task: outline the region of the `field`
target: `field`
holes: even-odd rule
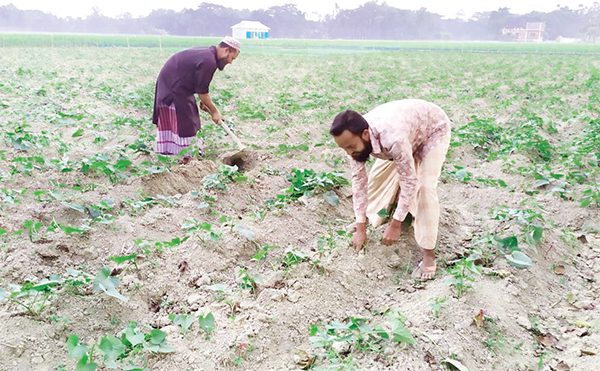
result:
[[[393,50],[367,50],[363,42],[340,42],[323,53],[317,41],[299,49],[249,46],[231,66],[216,74],[210,89],[214,101],[251,153],[243,169],[221,165],[219,158],[235,148],[231,139],[204,114],[201,136],[205,139],[205,157],[183,165],[175,158],[158,156],[152,152],[155,129],[150,120],[156,76],[167,58],[185,45],[153,47],[39,46],[7,46],[0,49],[0,370],[414,370],[592,370],[598,367],[600,346],[600,224],[598,214],[600,203],[600,64],[597,55],[555,45],[546,53],[476,53]],[[359,254],[354,253],[346,228],[353,220],[348,162],[327,133],[333,117],[347,107],[363,113],[389,100],[422,98],[442,106],[453,122],[453,138],[439,187],[442,211],[436,280],[416,282],[409,274],[420,257],[409,222],[404,223],[401,241],[389,248],[379,243],[384,227],[369,231],[368,246]]]
[[[449,51],[495,53],[544,53],[567,54],[600,54],[600,44],[584,43],[554,43],[550,42],[540,43],[497,42],[429,41],[391,40],[327,40],[313,39],[309,40],[295,39],[269,39],[267,40],[244,40],[243,44],[245,53],[277,54],[288,53],[320,54],[325,53],[349,53],[380,51]],[[212,45],[218,43],[221,38],[142,35],[85,35],[52,33],[40,34],[18,33],[14,34],[0,34],[2,47],[23,47],[27,46],[50,47],[131,47],[185,48],[203,45]]]

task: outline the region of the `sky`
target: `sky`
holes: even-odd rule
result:
[[[306,13],[310,19],[318,19],[318,15],[333,14],[337,2],[340,9],[352,9],[364,4],[368,0],[210,0],[63,0],[0,0],[0,6],[11,3],[21,10],[40,10],[61,17],[85,17],[91,14],[95,6],[104,16],[115,17],[129,12],[134,17],[147,15],[154,9],[171,9],[178,11],[186,8],[194,9],[202,2],[212,3],[236,9],[248,9],[252,10],[283,5],[289,3],[296,4],[298,8]],[[591,6],[595,0],[489,0],[485,1],[465,0],[423,0],[417,1],[395,0],[385,0],[387,4],[397,8],[415,10],[424,7],[431,11],[450,18],[455,18],[460,11],[464,16],[469,17],[476,12],[496,10],[501,7],[508,7],[512,13],[523,14],[532,11],[548,12],[556,9],[558,5],[576,9],[581,5],[586,6]]]

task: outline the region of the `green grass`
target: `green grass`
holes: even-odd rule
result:
[[[370,40],[271,39],[269,40],[242,40],[244,51],[255,53],[276,54],[284,52],[289,53],[321,54],[338,53],[353,53],[383,51],[412,51],[416,50],[500,53],[600,53],[600,44],[575,43],[571,44],[547,43],[487,42],[435,41]],[[207,37],[130,35],[59,34],[17,34],[5,33],[1,35],[1,47],[27,47],[31,46],[42,47],[138,47],[161,48],[182,48],[198,46],[215,45],[221,38]]]

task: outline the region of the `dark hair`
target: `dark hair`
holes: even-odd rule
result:
[[[356,112],[351,110],[347,110],[338,114],[335,118],[329,131],[331,135],[335,136],[339,136],[344,130],[348,130],[356,135],[360,135],[365,130],[369,128],[368,122],[363,118],[363,116]]]
[[[230,52],[234,52],[238,50],[232,47],[226,43],[224,42],[220,42],[220,44],[218,46],[221,48],[225,48],[229,49]]]

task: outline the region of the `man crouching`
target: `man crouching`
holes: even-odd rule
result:
[[[331,127],[330,131],[339,147],[345,150],[350,157],[352,176],[353,204],[356,221],[356,231],[353,237],[353,245],[359,252],[366,240],[366,218],[374,226],[381,225],[384,220],[377,215],[381,209],[386,209],[397,200],[397,205],[391,222],[384,232],[382,243],[389,245],[398,240],[401,232],[401,224],[409,212],[414,218],[413,223],[416,241],[423,250],[423,258],[413,274],[422,279],[432,279],[436,271],[435,255],[434,251],[437,239],[440,209],[437,192],[437,184],[450,142],[451,122],[443,110],[435,104],[422,100],[408,99],[386,103],[377,107],[363,116],[353,110],[347,110],[337,115]],[[376,160],[368,176],[365,165],[371,154]]]

